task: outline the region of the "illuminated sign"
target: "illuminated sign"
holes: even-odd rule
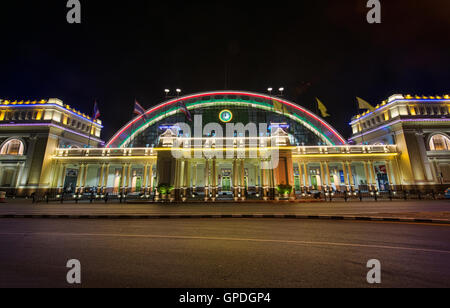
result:
[[[233,117],[233,115],[231,111],[227,110],[222,110],[219,115],[219,119],[224,123],[228,123],[232,121]]]

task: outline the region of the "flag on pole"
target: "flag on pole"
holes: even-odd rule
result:
[[[318,104],[318,108],[323,118],[331,116],[327,113],[327,109],[325,105],[317,98],[316,99]]]
[[[359,109],[365,109],[370,111],[371,112],[375,110],[375,108],[370,104],[366,101],[358,97],[356,97],[358,102]]]
[[[180,108],[181,110],[184,114],[187,120],[190,122],[192,121],[191,113],[190,112],[187,108],[183,101],[181,101],[180,104],[181,105]]]
[[[100,113],[97,102],[95,100],[93,114],[93,119],[94,121],[98,119],[100,117]]]
[[[143,119],[146,119],[146,110],[139,104],[137,100],[135,100],[134,113],[138,115],[141,115],[145,118]]]
[[[289,112],[286,106],[281,102],[273,99],[272,101],[274,110],[282,113],[283,114],[289,114]]]

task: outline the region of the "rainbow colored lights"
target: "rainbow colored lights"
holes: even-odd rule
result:
[[[174,106],[181,101],[185,101],[193,99],[200,99],[211,96],[237,96],[262,99],[269,102],[276,101],[280,102],[300,112],[306,116],[304,117],[297,115],[290,117],[297,121],[301,121],[301,123],[306,125],[309,129],[331,144],[346,144],[345,139],[330,125],[325,121],[310,111],[298,105],[283,99],[262,94],[249,92],[231,91],[222,91],[218,92],[206,92],[178,98],[165,102],[148,110],[144,115],[151,120],[148,120],[136,130],[130,131],[137,123],[143,119],[143,115],[137,117],[131,121],[116,133],[107,144],[106,147],[123,147],[130,140],[132,136],[149,126],[154,124],[156,120],[164,118],[164,115],[177,113],[180,108],[174,108],[167,110],[161,114],[154,116],[153,115],[167,107]],[[275,112],[271,104],[248,102],[244,99],[239,99],[238,102],[232,98],[225,99],[228,104],[238,103],[243,104],[247,103],[250,107],[264,109],[268,111]],[[202,101],[195,104],[187,104],[187,108],[191,110],[196,108],[200,108],[209,104]],[[316,121],[320,125],[320,129],[316,127],[309,122]],[[307,122],[303,121],[306,117]],[[333,140],[329,139],[331,135]]]

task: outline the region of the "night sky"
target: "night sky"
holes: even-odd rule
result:
[[[450,93],[450,1],[446,0],[382,0],[382,25],[369,25],[366,20],[366,0],[255,1],[120,1],[82,0],[82,25],[71,25],[66,22],[66,0],[50,1],[13,0],[0,2],[1,47],[0,52],[0,99],[32,100],[56,97],[87,114],[91,114],[94,99],[98,101],[104,125],[103,139],[107,141],[119,128],[131,119],[135,97],[146,109],[163,101],[165,88],[181,88],[184,94],[214,90],[245,90],[263,92],[270,86],[276,89],[284,85],[286,98],[315,111],[314,97],[319,97],[327,106],[331,115],[327,120],[346,137],[350,137],[349,120],[357,112],[355,96],[360,96],[375,105],[394,93],[432,95]]]

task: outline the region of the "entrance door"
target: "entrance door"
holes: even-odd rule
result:
[[[231,192],[231,177],[229,176],[223,176],[222,179],[222,191],[225,192]]]
[[[295,185],[295,189],[296,191],[300,191],[301,190],[300,183],[300,178],[299,176],[295,176],[294,179]]]
[[[318,176],[314,175],[312,176],[311,177],[311,185],[314,190],[317,190],[318,188],[318,182],[317,177]]]
[[[4,187],[10,187],[14,186],[12,185],[14,173],[14,170],[8,169],[4,171],[3,175],[2,184],[1,186]]]
[[[66,172],[64,183],[64,190],[70,193],[76,192],[75,191],[77,182],[78,174],[78,170],[76,169],[68,169]]]

